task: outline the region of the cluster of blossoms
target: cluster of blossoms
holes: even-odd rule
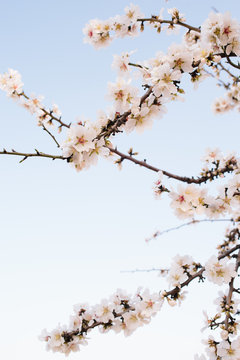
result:
[[[237,218],[235,223],[234,228],[229,227],[226,229],[224,242],[220,244],[217,246],[219,256],[223,254],[225,252],[233,248],[237,243],[240,238],[240,225],[239,218]]]
[[[6,92],[8,96],[19,102],[21,106],[28,110],[30,113],[35,115],[38,121],[38,125],[47,127],[53,124],[53,119],[57,117],[57,118],[61,119],[61,113],[57,105],[53,104],[51,110],[46,110],[42,102],[44,98],[43,96],[36,96],[34,95],[28,96],[24,93],[23,88],[23,84],[22,80],[21,75],[18,71],[12,69],[8,69],[8,72],[4,73],[5,74],[0,74],[0,89]],[[59,130],[62,128],[60,126]]]
[[[218,297],[214,302],[217,306],[217,312],[211,319],[204,311],[205,319],[205,326],[202,330],[210,329],[213,330],[220,329],[219,340],[215,339],[212,335],[206,340],[203,341],[206,346],[206,352],[209,358],[213,360],[238,360],[240,356],[240,336],[238,336],[239,324],[236,317],[238,316],[239,312],[238,308],[240,301],[234,294],[239,294],[239,289],[237,289],[235,283],[239,266],[239,258],[240,254],[239,249],[239,245],[236,244],[240,237],[238,226],[233,228],[228,230],[226,234],[226,239],[222,244],[217,247],[220,254],[219,258],[213,256],[206,262],[203,274],[208,280],[213,282],[220,286],[224,284],[228,284],[228,288],[224,292],[220,291]],[[230,259],[221,255],[236,251],[238,249],[238,255],[231,255]],[[237,258],[235,264],[230,261],[234,258]],[[206,359],[205,356],[202,355],[202,359]]]
[[[108,99],[114,104],[108,115],[102,111],[95,122],[81,121],[69,125],[62,122],[59,107],[54,104],[51,109],[46,109],[43,104],[43,97],[34,95],[28,96],[24,93],[21,75],[16,71],[11,69],[0,77],[0,88],[37,118],[38,124],[48,131],[59,147],[56,138],[45,128],[56,122],[59,129],[67,128],[66,139],[61,143],[62,158],[72,164],[77,171],[88,168],[97,162],[98,156],[108,158],[115,152],[111,143],[111,136],[124,131],[128,133],[135,129],[140,132],[152,126],[153,120],[162,116],[166,111],[165,104],[180,99],[184,93],[181,83],[185,74],[196,85],[208,76],[207,69],[217,69],[224,57],[231,66],[230,56],[240,56],[240,24],[231,18],[229,14],[210,14],[201,27],[195,28],[185,23],[184,15],[176,8],[168,9],[171,20],[164,20],[162,9],[159,15],[144,19],[139,7],[132,4],[125,8],[125,14],[103,21],[95,19],[90,21],[84,29],[85,41],[97,48],[107,46],[113,38],[137,35],[139,30],[143,30],[146,22],[160,33],[163,23],[168,31],[174,31],[177,25],[188,29],[181,44],[174,44],[169,47],[166,53],[158,52],[155,57],[136,64],[130,62],[131,52],[114,56],[113,66],[118,72],[117,81],[108,85]],[[235,228],[228,231],[225,241],[218,247],[220,257],[213,256],[207,261],[204,267],[189,256],[176,256],[169,271],[164,271],[168,285],[174,289],[153,295],[147,290],[143,291],[139,290],[133,297],[120,290],[108,299],[93,307],[86,304],[79,304],[74,307],[74,314],[70,319],[69,326],[59,326],[51,332],[43,331],[41,339],[47,343],[47,350],[68,354],[73,351],[78,351],[81,345],[87,344],[87,335],[97,326],[102,333],[112,330],[117,333],[121,331],[127,336],[141,326],[150,322],[151,318],[159,311],[165,298],[171,307],[181,303],[185,296],[182,288],[195,278],[204,279],[219,285],[229,284],[228,293],[220,295],[216,302],[217,306],[217,313],[212,319],[206,318],[207,326],[212,329],[221,328],[220,340],[216,341],[211,336],[207,342],[207,354],[211,360],[240,360],[240,337],[236,335],[239,327],[236,317],[239,301],[233,296],[233,292],[240,293],[233,285],[240,265],[238,259],[235,265],[231,260],[238,255],[232,253],[240,248],[236,245],[240,237],[240,159],[234,154],[225,156],[217,149],[207,149],[202,170],[198,178],[189,178],[173,175],[149,166],[153,170],[158,172],[158,178],[154,185],[154,192],[158,198],[163,192],[167,192],[171,200],[170,205],[180,219],[193,218],[198,215],[213,219],[229,214],[236,224]],[[240,94],[239,77],[232,76],[233,82],[227,86],[227,97],[216,100],[214,107],[216,114],[235,108],[239,108]],[[224,178],[226,174],[232,174],[214,196],[208,194],[208,190],[200,185],[219,178]],[[166,187],[163,183],[164,176],[189,184],[179,185],[177,189]],[[137,73],[136,79],[140,80],[145,93],[140,94],[138,87],[133,85],[131,74],[133,67]],[[132,150],[128,156],[119,157],[119,165],[125,159],[132,160]],[[194,360],[206,360],[205,355],[196,355]],[[146,163],[134,161],[142,166]]]
[[[137,19],[141,18],[143,15],[140,10],[138,6],[131,4],[130,6],[125,8],[125,14],[121,16],[117,16],[113,18],[103,21],[96,19],[90,21],[83,30],[83,32],[85,35],[85,42],[92,44],[96,48],[107,46],[113,38],[109,32],[114,32],[116,37],[132,36],[136,36],[141,25],[137,23]]]
[[[225,156],[217,149],[207,149],[206,156],[203,158],[204,166],[199,178],[195,179],[196,184],[182,185],[178,185],[177,190],[172,189],[170,190],[163,186],[162,181],[163,173],[159,171],[159,179],[155,182],[154,193],[158,196],[163,192],[167,192],[171,200],[170,206],[175,210],[175,214],[181,219],[192,218],[198,215],[205,215],[209,218],[214,219],[229,214],[238,221],[240,204],[240,160],[233,153]],[[231,173],[232,177],[225,184],[220,186],[218,190],[218,194],[214,196],[208,194],[208,189],[198,186],[203,183],[218,178],[223,178],[226,173]]]
[[[239,326],[236,316],[238,315],[238,308],[240,301],[233,295],[229,296],[229,292],[219,292],[219,296],[214,302],[217,306],[217,312],[215,316],[210,319],[205,313],[206,319],[206,325],[203,330],[209,328],[212,330],[219,328],[220,332],[220,336],[219,340],[215,339],[212,335],[206,340],[202,341],[207,345],[205,350],[210,359],[217,360],[217,359],[228,360],[238,360],[240,356],[240,336],[238,336]]]
[[[184,37],[183,44],[173,45],[169,47],[167,54],[159,52],[154,58],[142,63],[134,64],[130,62],[130,53],[124,53],[119,56],[115,55],[114,60],[113,67],[117,69],[119,75],[129,77],[131,65],[137,67],[138,74],[141,78],[144,88],[152,89],[143,103],[137,95],[137,89],[132,87],[129,80],[118,79],[115,84],[109,84],[110,96],[114,101],[115,111],[122,113],[128,111],[130,111],[125,118],[124,125],[121,129],[129,130],[148,127],[152,124],[152,118],[158,116],[162,116],[166,111],[164,104],[173,100],[179,99],[184,90],[179,86],[184,73],[190,75],[192,81],[196,85],[201,81],[208,77],[204,67],[206,65],[211,66],[221,60],[220,54],[216,53],[206,40],[208,31],[204,25],[200,35],[197,31],[191,30]],[[172,22],[175,23],[181,21],[179,17],[172,15]],[[179,14],[178,10],[174,9],[173,14]],[[218,15],[224,19],[226,15]],[[153,17],[151,25],[154,21],[155,17]]]
[[[91,307],[87,304],[78,304],[74,306],[74,315],[70,317],[69,326],[59,326],[50,332],[44,329],[39,339],[47,343],[47,350],[64,353],[65,355],[79,350],[80,346],[87,344],[87,336],[96,326],[103,333],[112,330],[119,334],[122,330],[125,336],[131,335],[137,328],[149,323],[161,308],[165,298],[170,306],[174,306],[185,298],[185,292],[181,289],[195,278],[198,277],[203,280],[205,276],[208,280],[221,285],[229,282],[238,275],[234,269],[234,265],[225,258],[219,260],[215,257],[210,258],[206,263],[205,267],[194,261],[189,255],[181,256],[177,255],[174,259],[171,267],[167,274],[166,280],[173,289],[168,292],[166,291],[151,294],[148,290],[144,290],[139,289],[133,297],[122,290],[118,290],[108,299],[102,300],[100,304]],[[237,307],[240,302],[232,296],[230,301],[226,294],[220,294],[221,296],[216,300],[218,314],[211,320],[206,315],[206,327],[214,328],[216,326],[220,326],[222,330],[221,336],[224,341],[231,335],[236,335],[237,331],[237,327],[233,317],[237,311]],[[221,318],[221,314],[231,314],[231,326],[225,329],[222,322],[218,324],[217,321]],[[223,346],[222,343],[215,342],[215,351],[217,346],[219,354]],[[234,347],[234,342],[232,342],[231,346]],[[223,360],[228,360],[228,358],[223,358]]]
[[[225,283],[228,284],[231,280],[232,278],[236,277],[237,274],[235,270],[235,264],[231,262],[229,262],[229,260],[225,258],[220,260],[218,260],[216,256],[212,256],[206,263],[205,266],[205,270],[203,274],[208,280],[219,285],[221,285]]]
[[[206,21],[202,24],[201,28],[202,40],[207,44],[211,46],[212,52],[217,53],[221,53],[223,52],[229,55],[232,53],[237,54],[235,55],[240,56],[240,26],[238,22],[231,17],[230,13],[220,14],[222,13],[210,13],[210,14]]]
[[[227,91],[225,97],[221,97],[217,99],[216,100],[213,105],[213,109],[215,113],[223,113],[232,110],[236,108],[239,112],[240,110],[240,87],[239,83],[234,83],[229,91]]]
[[[170,286],[177,287],[181,287],[181,283],[185,282],[189,277],[195,275],[202,266],[194,261],[193,261],[192,257],[187,255],[183,256],[178,255],[173,258],[173,262],[169,272],[168,273],[167,280]]]
[[[87,304],[78,304],[74,306],[74,315],[71,316],[69,326],[59,326],[51,332],[43,331],[39,339],[47,342],[47,349],[56,352],[61,352],[67,355],[71,352],[79,350],[79,346],[87,344],[87,334],[97,326],[101,332],[105,332],[112,330],[118,333],[123,331],[124,335],[128,336],[134,332],[139,327],[149,323],[151,319],[161,308],[164,298],[156,293],[151,294],[148,290],[141,291],[140,288],[134,296],[129,295],[125,291],[119,290],[107,300],[105,299],[98,305],[91,307]]]
[[[151,127],[154,119],[162,117],[166,110],[165,104],[180,97],[185,91],[179,86],[184,74],[189,74],[195,84],[207,77],[203,66],[207,65],[211,66],[221,58],[218,54],[220,50],[229,53],[229,47],[231,43],[231,52],[238,54],[236,40],[239,30],[237,23],[225,14],[210,15],[200,30],[192,27],[184,37],[182,44],[170,46],[166,54],[160,52],[153,58],[138,64],[130,64],[130,53],[124,53],[114,57],[113,67],[117,69],[120,76],[115,83],[108,83],[108,98],[113,102],[113,107],[109,115],[100,116],[95,123],[72,124],[67,133],[67,137],[62,146],[64,157],[69,159],[77,170],[85,169],[96,162],[98,155],[109,156],[109,151],[106,147],[111,135],[124,130],[128,133],[135,129],[140,132],[147,128]],[[116,36],[134,35],[139,24],[145,21],[138,7],[132,4],[125,8],[125,14],[105,21],[91,20],[84,30],[87,41],[97,47],[107,45],[111,38],[110,32],[114,31]],[[9,72],[0,76],[0,86],[9,96],[20,100],[20,104],[37,117],[39,125],[47,127],[56,121],[60,124],[58,129],[62,131],[61,113],[55,103],[51,109],[47,110],[42,103],[43,97],[39,96],[27,96],[23,91],[21,77],[17,71],[9,70]],[[184,24],[184,17],[177,8],[167,10],[172,20],[162,20],[162,13],[158,16],[153,16],[148,23],[152,26],[166,23],[169,28],[174,28],[176,24]],[[143,86],[148,91],[140,97],[138,88],[132,85],[130,77],[130,65],[134,65],[142,82]],[[189,206],[183,201],[180,212],[192,216],[193,208],[201,212],[202,207],[194,203]],[[212,45],[211,28],[209,24],[214,24],[215,31],[225,35],[218,36],[219,48],[215,49]],[[229,91],[233,93],[230,97],[234,102],[238,103],[237,85]],[[227,40],[228,48],[224,45]],[[201,194],[197,198],[202,198]]]
[[[6,92],[8,96],[12,97],[17,96],[22,93],[23,85],[24,85],[22,81],[21,76],[18,71],[11,69],[9,69],[8,72],[5,73],[0,75],[0,89]]]
[[[96,163],[99,155],[105,157],[109,156],[110,152],[107,146],[109,142],[102,138],[98,141],[96,138],[100,131],[97,125],[88,121],[70,125],[70,127],[67,132],[67,138],[62,145],[63,152],[63,156],[69,159],[69,160],[74,166],[77,171],[83,170],[83,168],[87,169],[91,165]]]

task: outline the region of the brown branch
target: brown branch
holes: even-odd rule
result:
[[[232,278],[229,284],[229,289],[226,301],[226,303],[225,307],[228,307],[229,311],[226,314],[226,316],[224,322],[225,326],[225,330],[228,330],[229,324],[229,320],[231,316],[230,314],[230,310],[232,298],[233,293],[234,289],[234,282],[235,278]],[[235,271],[237,272],[240,265],[240,250],[239,250],[237,258],[235,267]]]
[[[224,86],[225,89],[228,90],[230,86],[229,82],[228,84],[223,81],[222,79],[218,79],[214,74],[209,71],[205,69],[203,69],[205,73],[209,75],[213,78],[217,80],[219,84],[220,85]]]
[[[129,62],[128,65],[131,66],[143,69],[149,69],[146,67],[142,66],[142,65]]]
[[[100,133],[96,138],[98,140],[99,140],[103,137],[109,137],[110,135],[114,135],[118,132],[119,132],[118,128],[122,125],[126,123],[128,117],[131,113],[131,110],[129,110],[127,111],[121,115],[116,117],[114,120],[109,120],[108,123],[105,127],[103,127]],[[152,92],[152,87],[149,86],[149,88],[147,92],[142,96],[140,102],[140,106],[142,105],[145,100],[149,97]]]
[[[221,62],[217,65],[220,66],[222,70],[226,72],[228,75],[234,79],[234,82],[239,82],[239,77],[238,77],[231,73],[231,71],[229,69],[225,68],[225,67]]]
[[[0,155],[11,155],[20,156],[24,158],[21,161],[20,159],[20,163],[26,160],[27,158],[32,157],[40,157],[49,158],[53,160],[57,159],[66,160],[67,160],[68,162],[69,158],[64,157],[60,155],[56,155],[48,154],[41,152],[39,152],[36,148],[35,151],[37,152],[33,153],[28,153],[18,152],[13,149],[12,151],[8,151],[5,149],[2,150],[4,151],[0,151]]]
[[[137,19],[137,21],[142,23],[147,22],[157,22],[161,24],[168,24],[173,26],[178,25],[187,28],[189,30],[195,31],[200,33],[201,32],[200,28],[195,27],[190,25],[186,23],[180,22],[182,21],[177,21],[176,23],[172,20],[164,20],[158,19],[154,16],[150,18],[145,18]]]
[[[215,175],[216,170],[213,170],[214,174],[213,175],[209,169],[208,173],[212,175],[210,176],[202,176],[197,178],[191,177],[180,176],[161,169],[155,167],[149,164],[144,160],[144,161],[137,160],[137,159],[130,155],[125,154],[117,150],[117,148],[114,149],[110,147],[107,148],[113,153],[117,154],[123,160],[128,160],[138,165],[146,168],[152,171],[157,172],[162,171],[163,175],[168,176],[166,177],[172,178],[176,180],[190,184],[194,183],[195,184],[200,184],[206,182],[215,178],[219,176],[219,174]],[[218,170],[221,171],[221,174],[234,171],[227,166]]]
[[[68,332],[66,331],[62,333],[62,335],[66,343],[72,341],[73,336],[82,335],[92,329],[98,326],[102,325],[106,327],[112,325],[112,322],[110,321],[107,323],[95,321],[92,325],[88,325],[84,323],[82,325],[81,329],[74,330],[70,332]],[[135,309],[129,306],[127,309],[119,313],[114,313],[114,318],[118,318],[130,311],[134,311]]]
[[[60,145],[53,134],[46,128],[44,124],[42,124],[43,130],[47,132],[56,144],[59,149]]]
[[[227,59],[227,62],[232,66],[237,69],[240,69],[240,65],[238,63],[238,65],[232,62],[231,58],[230,60],[230,55],[225,54]]]

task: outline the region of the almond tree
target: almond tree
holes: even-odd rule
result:
[[[225,93],[222,98],[217,99],[213,106],[215,113],[221,113],[236,109],[240,110],[239,62],[240,50],[240,24],[227,13],[211,13],[201,26],[194,26],[188,23],[183,15],[175,8],[169,9],[166,18],[161,10],[160,15],[144,16],[138,7],[132,4],[124,9],[124,14],[103,21],[91,20],[84,29],[85,41],[98,49],[109,45],[116,38],[133,37],[149,26],[156,32],[173,32],[180,27],[186,30],[181,43],[169,45],[167,53],[158,52],[154,58],[135,63],[131,61],[132,52],[114,55],[113,66],[118,72],[117,82],[108,84],[108,97],[112,103],[112,108],[109,112],[101,111],[95,122],[83,120],[75,123],[66,123],[56,103],[50,108],[45,107],[42,97],[29,95],[24,91],[21,76],[16,70],[10,69],[0,76],[0,87],[8,96],[35,116],[39,125],[56,145],[56,154],[50,154],[37,150],[27,153],[16,150],[1,149],[0,154],[19,157],[21,163],[31,157],[41,157],[66,162],[79,172],[97,163],[99,156],[112,159],[120,168],[124,162],[128,161],[156,173],[157,179],[154,185],[154,191],[157,198],[167,196],[176,216],[183,221],[182,227],[203,221],[225,221],[229,223],[224,239],[219,243],[216,254],[211,255],[206,263],[202,264],[188,255],[174,257],[170,269],[158,269],[166,278],[170,290],[156,289],[156,293],[152,293],[147,289],[138,291],[130,296],[123,290],[118,290],[109,299],[91,307],[85,304],[76,305],[68,326],[59,326],[51,331],[44,330],[40,338],[47,343],[47,350],[68,354],[86,344],[89,332],[96,328],[104,333],[112,330],[129,335],[139,327],[149,323],[165,302],[172,306],[182,303],[186,295],[185,288],[197,279],[200,283],[206,280],[221,286],[224,290],[216,300],[217,310],[211,317],[206,316],[206,326],[216,332],[206,340],[206,353],[208,359],[227,360],[240,358],[239,314],[238,307],[240,290],[237,284],[237,280],[240,263],[240,159],[236,153],[224,154],[218,149],[207,149],[203,159],[203,166],[197,175],[183,176],[166,170],[139,159],[132,148],[126,154],[119,150],[114,141],[114,135],[136,131],[141,132],[150,127],[157,118],[164,117],[169,103],[184,96],[183,79],[189,79],[196,88],[199,83],[213,77]],[[58,138],[59,132],[64,132],[65,139],[61,144]],[[155,232],[149,240],[161,236],[162,232]],[[195,355],[195,359],[204,360],[206,355]]]

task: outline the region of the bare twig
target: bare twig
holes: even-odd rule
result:
[[[64,157],[60,155],[56,155],[48,154],[41,152],[36,149],[35,148],[35,153],[28,153],[18,152],[13,149],[12,151],[8,151],[5,149],[2,150],[4,151],[0,151],[0,155],[10,155],[19,156],[23,157],[21,161],[20,159],[20,163],[26,160],[27,158],[32,157],[40,157],[49,158],[53,160],[59,159],[64,160],[69,160],[69,158]]]
[[[44,124],[42,124],[43,130],[47,132],[51,137],[56,144],[59,149],[60,145],[53,134],[46,128]]]
[[[231,77],[233,78],[234,82],[239,82],[239,77],[236,76],[228,69],[220,62],[218,65],[219,67]]]
[[[196,220],[194,219],[190,221],[182,224],[178,226],[166,229],[162,231],[156,231],[151,237],[146,239],[145,241],[148,242],[166,233],[177,230],[184,227],[195,224],[197,224],[205,222],[234,222],[234,219],[206,219]]]
[[[227,59],[227,62],[232,66],[237,69],[240,69],[240,65],[238,63],[238,65],[231,61],[233,60],[230,59],[230,55],[225,54]]]
[[[204,68],[205,69],[203,69],[205,73],[209,75],[213,78],[218,81],[219,85],[221,85],[226,89],[228,90],[230,86],[229,82],[228,84],[223,81],[222,79],[218,79],[214,74]]]
[[[157,272],[155,271],[162,273],[166,273],[170,270],[169,269],[153,268],[149,269],[143,269],[127,270],[123,270],[119,272],[124,273],[129,273],[144,272]]]

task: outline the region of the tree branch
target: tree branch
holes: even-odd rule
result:
[[[168,24],[173,26],[178,25],[187,28],[189,30],[195,31],[200,33],[201,32],[200,28],[195,27],[190,25],[186,23],[180,22],[182,21],[173,22],[173,20],[164,20],[158,19],[154,16],[150,18],[145,18],[137,19],[137,21],[142,23],[147,22],[157,22],[161,24]]]
[[[122,125],[126,123],[128,117],[131,113],[131,110],[129,110],[127,111],[121,115],[116,117],[114,120],[109,120],[107,125],[104,127],[103,128],[100,133],[96,138],[98,140],[99,140],[103,137],[105,138],[111,136],[109,135],[114,135],[118,132],[119,132],[118,128]],[[145,100],[149,97],[152,92],[152,88],[150,85],[149,88],[147,92],[142,96],[140,102],[140,106],[142,105]]]
[[[221,69],[226,72],[229,76],[233,78],[234,82],[239,82],[240,79],[238,79],[240,78],[231,73],[231,71],[229,69],[225,68],[225,67],[221,62],[217,65],[220,66]]]
[[[212,173],[209,169],[208,174],[211,176],[202,176],[197,178],[191,177],[180,176],[161,169],[155,167],[147,163],[145,160],[143,161],[138,160],[131,155],[128,155],[121,152],[117,150],[117,148],[113,149],[113,148],[108,147],[109,151],[116,154],[123,160],[128,160],[138,165],[146,168],[152,171],[157,172],[162,171],[163,175],[176,180],[190,184],[194,183],[195,184],[200,184],[208,181],[218,177],[219,176],[218,172],[216,175],[216,171],[215,169]],[[227,172],[231,172],[234,171],[227,166],[218,170],[223,174]],[[235,165],[237,161],[233,161],[233,165]]]
[[[48,154],[41,152],[39,152],[36,148],[35,151],[37,152],[33,153],[28,153],[18,152],[13,149],[12,151],[8,151],[5,149],[2,150],[4,151],[0,151],[0,155],[9,155],[20,156],[24,158],[19,162],[21,163],[30,157],[40,157],[49,158],[53,160],[58,159],[64,160],[68,161],[69,158],[66,158],[60,155],[56,155]]]
[[[106,328],[113,326],[112,320],[106,323],[94,320],[94,323],[89,326],[88,321],[83,321],[80,328],[72,331],[63,331],[61,334],[65,341],[65,343],[69,343],[73,340],[73,336],[82,336],[90,330],[94,328],[102,325]],[[182,288],[189,285],[193,280],[199,277],[201,280],[205,267],[202,267],[198,272],[193,275],[189,275],[188,279],[182,283],[181,283],[179,287],[176,287],[169,291],[164,291],[162,294],[163,297],[177,298]],[[114,319],[121,317],[128,312],[135,311],[135,308],[130,306],[127,303],[125,308],[122,312],[118,313],[113,312]],[[240,245],[236,245],[236,246],[226,252],[218,257],[219,260],[231,254],[240,248]],[[46,341],[51,337],[47,336]]]
[[[53,134],[46,128],[44,124],[42,124],[43,130],[47,132],[51,137],[56,144],[59,149],[60,145]]]
[[[202,267],[198,272],[193,275],[190,275],[188,279],[184,282],[180,284],[180,287],[176,287],[173,289],[167,292],[165,292],[166,295],[164,296],[169,296],[173,297],[180,292],[180,291],[183,287],[188,286],[190,282],[196,278],[201,278],[204,271],[205,271],[205,267]],[[228,250],[222,254],[223,255],[218,256],[218,260],[220,260],[228,256],[237,250],[240,249],[240,245],[236,245],[236,246]]]
[[[229,310],[226,314],[225,321],[224,319],[225,330],[228,330],[229,325],[229,321],[230,317],[231,317],[230,312],[232,297],[234,289],[234,282],[235,278],[232,278],[229,284],[229,289],[226,301],[226,303],[225,307],[229,309]],[[236,260],[235,271],[237,272],[240,265],[240,251],[239,249],[238,255]]]
[[[69,128],[70,126],[70,124],[65,124],[67,123],[62,122],[61,117],[57,118],[59,117],[54,116],[52,111],[48,111],[44,108],[38,108],[44,112],[44,114],[50,116],[51,120],[54,120],[59,123],[61,127],[65,127]],[[28,100],[30,99],[29,96],[27,96],[24,92],[23,90],[20,94],[17,94],[19,97],[22,96],[26,99]]]
[[[237,69],[240,69],[240,65],[238,63],[238,65],[232,62],[231,58],[230,60],[230,55],[225,54],[227,59],[227,62],[232,66]]]

